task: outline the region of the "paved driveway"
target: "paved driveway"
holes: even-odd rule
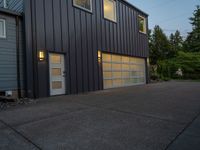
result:
[[[87,94],[66,96],[54,97],[40,100],[37,103],[24,106],[19,106],[6,111],[0,112],[0,149],[20,150],[29,149],[39,149],[54,150],[58,149],[69,150],[163,150],[167,149],[172,150],[200,150],[200,120],[199,116],[200,110],[200,82],[172,82],[162,83],[138,86],[117,89],[95,92]]]

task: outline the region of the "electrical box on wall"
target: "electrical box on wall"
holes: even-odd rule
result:
[[[6,97],[11,97],[13,95],[12,91],[6,91],[5,94]]]

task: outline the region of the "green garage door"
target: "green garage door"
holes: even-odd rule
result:
[[[108,54],[103,53],[102,55],[103,71],[104,89],[119,87],[131,86],[134,85],[145,84],[146,82],[145,63],[145,59],[142,58],[130,57],[118,55]]]

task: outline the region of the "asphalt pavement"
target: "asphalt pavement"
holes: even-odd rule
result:
[[[0,149],[5,150],[28,150],[32,149],[57,150],[130,150],[200,150],[200,82],[178,81],[167,82],[145,85],[135,86],[94,92],[76,95],[60,96],[40,99],[35,103],[22,106],[17,106],[0,112]]]

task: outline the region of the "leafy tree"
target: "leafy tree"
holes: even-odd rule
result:
[[[154,29],[152,33],[150,33],[149,38],[150,55],[150,61],[151,65],[156,65],[159,60],[163,60],[164,59],[169,58],[170,54],[170,45],[169,41],[167,37],[164,33],[162,29],[157,25],[154,28]]]
[[[187,49],[187,51],[194,52],[200,52],[200,6],[197,6],[197,7],[193,14],[193,17],[190,18],[191,24],[193,28],[192,32],[190,32],[184,44],[185,49]]]
[[[177,55],[178,51],[181,51],[183,48],[183,40],[179,31],[177,30],[174,35],[173,32],[170,36],[170,48],[171,46],[170,50],[171,52],[170,51],[171,57],[172,57],[176,55]]]

